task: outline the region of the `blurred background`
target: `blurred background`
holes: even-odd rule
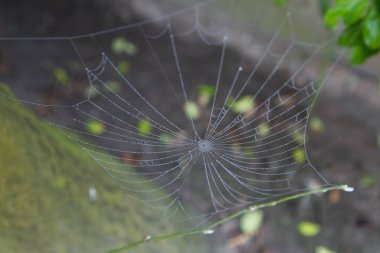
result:
[[[181,226],[161,222],[157,211],[145,207],[125,189],[114,180],[77,145],[66,138],[61,129],[45,124],[46,120],[56,123],[60,126],[82,130],[72,122],[72,109],[54,109],[39,104],[70,105],[91,94],[81,62],[69,41],[51,40],[0,40],[0,72],[1,92],[8,95],[0,98],[0,252],[103,252],[151,234],[157,235],[183,230]],[[351,194],[335,191],[290,202],[266,210],[258,217],[245,217],[255,227],[247,229],[243,219],[236,219],[223,224],[213,234],[141,246],[133,252],[223,252],[250,253],[349,253],[353,252],[374,253],[380,249],[380,169],[380,99],[379,80],[380,56],[374,56],[361,66],[351,64],[345,55],[336,65],[317,99],[307,135],[307,148],[311,161],[332,184],[348,184],[356,189]],[[2,0],[0,4],[0,37],[62,37],[86,34],[157,18],[200,3],[194,0],[114,0],[110,1],[74,0],[57,2],[38,0],[34,1]],[[215,23],[227,23],[234,35],[229,49],[240,59],[243,54],[249,61],[256,62],[259,54],[251,50],[246,34],[255,30],[255,41],[264,44],[275,31],[288,12],[292,12],[292,31],[283,29],[281,42],[286,45],[293,40],[322,44],[334,37],[334,33],[325,27],[319,2],[294,0],[280,6],[274,1],[221,1],[217,8],[202,13],[202,20],[212,28]],[[161,109],[171,115],[172,104],[161,100],[165,97],[165,91],[153,86],[149,61],[144,56],[140,38],[131,32],[131,43],[127,50],[128,57],[118,60],[118,69],[140,78],[143,90],[149,92],[151,98],[162,102]],[[326,61],[335,62],[341,50],[334,42],[323,48],[322,56],[313,63],[317,66],[304,74],[306,79],[318,79]],[[90,37],[77,43],[83,61],[91,67],[96,67],[101,57]],[[212,70],[212,54],[199,56],[206,61],[194,70],[194,83],[202,82],[198,72]],[[183,47],[188,49],[182,56],[183,61],[194,61],[194,51],[203,52],[190,37]],[[189,14],[175,19],[175,30],[189,26]],[[88,122],[84,129],[94,134],[102,132],[103,125]],[[98,40],[103,48],[120,35],[117,31]],[[289,75],[299,63],[297,57],[282,69],[284,76]],[[271,72],[276,63],[275,58],[267,61],[263,73]],[[128,91],[114,83],[113,89],[128,97]],[[169,44],[156,44],[164,53]],[[19,104],[12,96],[27,103]],[[305,51],[299,50],[301,60]]]

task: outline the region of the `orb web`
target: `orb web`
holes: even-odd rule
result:
[[[82,62],[81,72],[87,82],[85,91],[74,104],[64,106],[48,105],[60,117],[50,118],[51,124],[69,130],[69,137],[79,145],[117,182],[129,192],[149,207],[161,210],[167,220],[207,219],[255,203],[301,191],[309,187],[308,183],[315,182],[322,186],[330,184],[311,163],[306,152],[306,133],[312,107],[320,88],[327,80],[334,64],[321,68],[321,52],[330,43],[309,43],[292,37],[286,40],[281,35],[285,33],[293,34],[292,16],[287,13],[275,32],[267,33],[252,25],[239,27],[231,25],[231,20],[211,20],[206,17],[214,2],[194,6],[159,18],[100,32],[70,37],[48,38],[1,39],[3,44],[10,40],[12,44],[33,43],[42,47],[54,44],[71,49],[69,56]],[[115,39],[121,39],[138,52],[131,53],[125,48],[116,53],[112,45]],[[88,131],[89,121],[102,125],[101,134]],[[310,79],[310,70],[321,71],[319,80]],[[128,71],[122,70],[122,64],[127,62],[131,65]]]

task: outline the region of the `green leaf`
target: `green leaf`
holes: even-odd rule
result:
[[[127,73],[130,69],[130,63],[128,61],[124,60],[125,61],[120,61],[117,66],[117,68],[121,74],[123,74]]]
[[[320,232],[320,225],[310,221],[303,221],[298,224],[298,231],[302,236],[309,237],[313,237],[319,234]]]
[[[377,53],[380,49],[374,50],[373,50],[369,48],[363,43],[361,43],[361,44],[354,47],[351,53],[351,63],[356,64],[361,64],[365,62],[369,57]]]
[[[305,151],[301,148],[296,148],[293,152],[293,157],[295,161],[301,164],[303,164],[306,160],[306,156]]]
[[[326,13],[324,17],[324,21],[326,25],[330,28],[336,28],[338,24],[338,21],[343,14],[343,11],[339,9],[334,8],[330,8]]]
[[[336,251],[334,251],[326,247],[322,246],[319,246],[315,248],[315,253],[336,253]]]
[[[335,6],[329,9],[326,13],[324,19],[326,25],[331,28],[336,28],[338,24],[339,19],[342,19],[345,25],[352,25],[359,21],[363,16],[367,8],[369,0],[336,0]]]
[[[343,16],[343,21],[345,25],[350,25],[354,24],[360,20],[363,16],[368,6],[369,0],[339,0],[340,4],[340,5],[344,6],[345,10],[345,12]]]
[[[369,47],[371,49],[379,49],[380,47],[380,14],[377,8],[373,6],[370,10],[367,16],[363,21],[362,28],[363,38],[365,45]]]
[[[380,133],[378,133],[377,136],[377,146],[380,150]]]
[[[185,103],[184,108],[185,113],[188,118],[194,120],[198,119],[200,115],[200,111],[198,105],[195,103],[191,101],[187,101],[189,102]]]
[[[113,40],[112,45],[112,51],[117,54],[125,53],[132,56],[136,54],[138,50],[136,46],[131,42],[127,41],[125,38],[121,37],[117,37],[117,38]]]
[[[240,228],[243,233],[248,234],[254,234],[258,232],[263,222],[264,214],[265,213],[261,210],[255,210],[257,211],[249,212],[247,213],[242,216],[240,220]]]
[[[310,120],[310,129],[314,132],[315,132],[319,133],[324,131],[324,124],[320,118],[316,117],[312,117]]]
[[[57,81],[61,84],[65,86],[67,86],[69,84],[70,80],[70,78],[68,74],[65,69],[61,68],[62,67],[58,67],[54,69],[54,75]]]
[[[105,130],[105,124],[92,118],[90,120],[89,118],[87,122],[86,123],[86,128],[89,133],[96,135],[101,135]]]
[[[338,40],[338,44],[342,46],[351,47],[356,46],[354,45],[359,45],[362,43],[361,32],[362,34],[361,27],[361,23],[358,23],[358,24],[351,26],[348,27],[343,30],[339,36]]]
[[[150,134],[153,128],[150,122],[144,119],[140,119],[137,125],[138,130],[140,135],[142,136],[146,136]]]
[[[255,107],[255,102],[251,95],[247,95],[237,100],[232,106],[231,110],[236,113],[242,113],[247,112],[251,110]]]

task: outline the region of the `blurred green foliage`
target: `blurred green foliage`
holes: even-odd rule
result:
[[[28,252],[32,253],[49,252],[62,253],[91,252],[95,253],[102,252],[126,242],[142,239],[147,233],[169,233],[179,229],[168,223],[164,224],[154,223],[163,217],[158,211],[148,208],[136,199],[148,197],[147,193],[143,193],[144,186],[136,184],[136,195],[132,198],[128,197],[127,192],[102,170],[97,162],[76,144],[68,139],[63,132],[41,121],[19,103],[0,94],[0,118],[4,119],[0,125],[0,133],[1,139],[0,154],[0,252]],[[174,244],[159,245],[162,252],[179,252],[185,246],[184,242],[178,241]],[[113,171],[121,167],[108,154],[98,158],[109,161]],[[153,247],[142,247],[138,252],[148,253],[157,252],[157,245]],[[167,194],[161,191],[149,192],[149,197],[158,199]],[[6,87],[0,84],[0,93],[12,98],[12,92]],[[90,200],[89,189],[97,189],[97,200]],[[197,243],[196,248],[199,252],[206,252],[201,243]],[[142,180],[135,175],[131,180]],[[163,201],[163,206],[171,203]]]
[[[365,175],[361,177],[359,183],[360,187],[364,189],[368,189],[374,186],[375,186],[377,180],[376,179],[373,175]]]
[[[336,253],[336,251],[334,251],[324,246],[318,246],[317,248],[316,246],[315,253]]]
[[[197,90],[200,95],[207,95],[211,97],[213,97],[215,95],[216,91],[216,87],[212,85],[204,84],[202,84],[197,86]]]
[[[233,103],[231,105],[231,110],[236,113],[246,113],[254,109],[255,105],[255,101],[252,97],[251,95],[248,95],[244,96]]]
[[[204,106],[208,104],[214,96],[216,92],[216,87],[211,85],[206,84],[202,84],[197,86],[197,91],[199,95],[198,100],[200,104]]]
[[[64,86],[66,86],[71,82],[70,77],[66,70],[64,68],[58,67],[53,70],[54,76],[58,83]]]
[[[138,130],[140,135],[142,136],[146,136],[150,134],[151,133],[153,128],[151,124],[148,120],[142,119],[140,119],[137,125]]]
[[[129,41],[122,37],[116,37],[112,42],[111,48],[114,53],[119,54],[125,53],[125,54],[133,56],[133,55],[137,54],[138,50],[137,46],[133,43]]]
[[[298,224],[298,231],[302,236],[307,237],[312,237],[317,236],[320,232],[320,225],[316,223],[309,221],[303,221]]]
[[[320,118],[313,116],[315,117],[311,117],[310,122],[310,128],[313,132],[317,132],[318,133],[323,132],[325,127],[323,122]]]
[[[301,164],[305,163],[307,158],[306,157],[305,151],[301,148],[297,148],[295,149],[294,149],[293,153],[293,157],[295,161]]]
[[[353,64],[363,64],[367,59],[376,54],[380,51],[380,0],[337,0],[333,1],[325,0],[319,0],[324,21],[327,27],[334,29],[341,28],[340,34],[338,40],[338,44],[341,46],[351,48],[351,57],[350,59]],[[281,5],[288,1],[286,0],[280,1],[278,0],[274,0],[277,4]]]
[[[86,128],[89,133],[96,135],[100,135],[104,132],[106,127],[105,124],[99,121],[92,118],[91,118],[87,120],[86,124]]]
[[[159,141],[164,144],[166,145],[171,143],[173,138],[171,135],[164,133],[163,133],[159,135]]]
[[[257,132],[258,130],[258,132],[261,137],[265,137],[269,135],[270,133],[270,126],[266,123],[261,123],[258,127]]]
[[[282,5],[286,3],[288,1],[286,0],[274,0],[277,5]]]
[[[192,120],[197,120],[200,116],[201,113],[197,104],[191,101],[189,101],[184,104],[184,109],[186,117]]]
[[[131,66],[130,67],[130,63],[126,60],[122,60],[124,61],[120,61],[117,66],[117,67],[121,74],[125,74],[129,71]]]
[[[263,222],[264,216],[264,212],[261,210],[256,210],[258,211],[250,212],[249,212],[243,215],[240,220],[240,228],[243,233],[248,234],[256,234],[259,230]]]

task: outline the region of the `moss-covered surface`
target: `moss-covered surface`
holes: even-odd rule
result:
[[[76,144],[71,142],[62,132],[41,121],[19,103],[0,95],[0,253],[37,252],[103,252],[131,241],[140,239],[149,234],[161,234],[175,230],[167,226],[158,226],[156,221],[161,217],[157,212],[146,207],[137,200],[127,197],[127,192],[119,186],[83,151]],[[180,244],[176,242],[149,248],[140,248],[136,252],[180,252]],[[90,201],[88,192],[92,186],[97,190],[97,197],[95,201]],[[4,86],[0,86],[0,93],[8,92]]]

